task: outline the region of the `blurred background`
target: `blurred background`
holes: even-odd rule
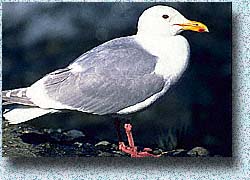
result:
[[[202,22],[209,28],[209,33],[182,32],[182,34],[188,39],[191,49],[190,63],[188,68],[178,83],[168,91],[166,95],[146,110],[133,114],[131,121],[136,144],[143,146],[155,146],[170,150],[178,148],[189,148],[200,146],[207,148],[210,152],[224,156],[231,156],[232,136],[232,127],[231,110],[232,106],[231,71],[231,3],[3,3],[3,55],[2,66],[3,90],[29,86],[49,72],[66,66],[83,53],[94,47],[114,38],[136,34],[137,20],[142,12],[147,8],[157,4],[165,4],[173,7],[183,14],[186,18]],[[24,123],[37,128],[52,128],[65,130],[78,129],[91,136],[111,141],[117,141],[116,134],[112,118],[107,116],[97,116],[76,112],[49,115]]]

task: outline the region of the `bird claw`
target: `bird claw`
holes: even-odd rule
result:
[[[136,146],[134,146],[134,143],[132,133],[132,125],[130,124],[125,124],[124,126],[127,136],[129,144],[129,146],[127,146],[123,143],[125,142],[119,142],[119,150],[121,150],[121,151],[131,155],[131,157],[139,158],[144,157],[159,157],[162,155],[155,155],[148,152],[150,152],[153,150],[149,148],[144,148],[143,151],[139,151],[139,153]]]
[[[138,153],[137,148],[136,146],[132,147],[127,146],[123,143],[125,142],[119,142],[119,150],[128,154],[130,154],[130,156],[135,158],[148,157],[159,157],[162,155],[155,155],[148,152],[152,151],[152,149],[148,148],[144,148],[143,151],[139,151]]]

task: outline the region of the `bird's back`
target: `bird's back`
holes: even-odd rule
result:
[[[161,76],[154,74],[155,66],[157,62],[157,58],[145,50],[135,41],[133,37],[124,37],[109,41],[87,52],[78,58],[71,64],[67,68],[56,71],[49,74],[31,86],[28,90],[27,94],[38,106],[43,108],[68,109],[77,110],[90,113],[99,114],[105,114],[116,113],[123,109],[136,104],[145,100],[151,96],[159,92],[164,88],[165,82]]]

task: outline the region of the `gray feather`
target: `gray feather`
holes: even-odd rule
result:
[[[163,78],[153,73],[158,58],[150,54],[146,51],[130,37],[126,37],[113,40],[103,44],[82,55],[74,62],[82,67],[83,71],[81,72],[71,72],[69,68],[58,70],[48,75],[45,84],[45,88],[50,98],[78,110],[102,115],[103,114],[115,113],[122,109],[136,104],[143,101],[162,90],[165,82]]]

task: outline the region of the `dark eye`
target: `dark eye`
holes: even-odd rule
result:
[[[170,18],[168,17],[170,16],[166,15],[161,16],[165,19]]]

